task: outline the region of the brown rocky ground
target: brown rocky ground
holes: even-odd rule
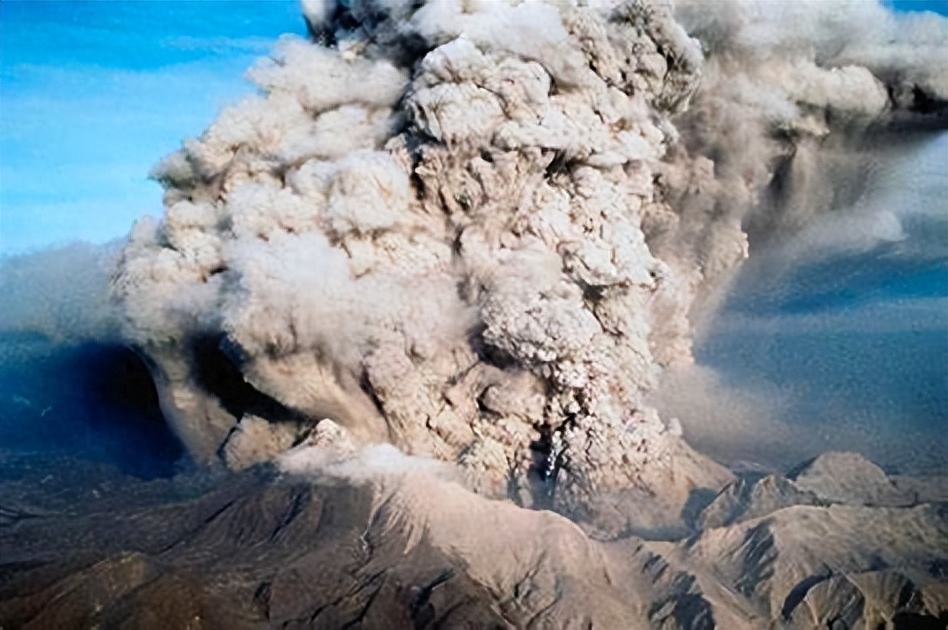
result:
[[[303,474],[281,474],[268,465],[217,478],[192,474],[147,482],[120,477],[110,469],[71,462],[6,457],[0,492],[2,523],[0,530],[0,628],[221,628],[797,628],[944,628],[948,620],[948,506],[936,501],[945,487],[937,482],[900,490],[876,466],[853,454],[827,454],[785,477],[742,478],[714,497],[696,497],[683,515],[685,536],[660,542],[626,534],[600,541],[586,534],[596,524],[573,522],[557,514],[481,498],[432,469],[392,452],[388,461],[363,453],[348,461],[316,465]]]

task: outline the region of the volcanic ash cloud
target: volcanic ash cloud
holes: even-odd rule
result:
[[[668,426],[642,401],[666,365],[690,362],[689,310],[702,292],[747,254],[742,219],[773,175],[768,166],[822,133],[827,111],[877,115],[891,106],[881,79],[856,62],[813,83],[802,61],[789,73],[726,47],[724,59],[741,67],[741,77],[729,83],[712,49],[689,36],[664,3],[440,1],[424,4],[386,0],[303,2],[313,41],[289,38],[249,73],[262,92],[224,111],[203,135],[157,165],[153,174],[165,187],[166,216],[159,222],[144,218],[133,229],[112,285],[123,308],[125,336],[149,359],[166,417],[198,461],[246,461],[233,453],[237,443],[256,442],[263,457],[311,440],[354,445],[390,442],[406,452],[458,463],[475,490],[572,511],[618,490],[681,500],[694,486],[720,487],[730,475],[686,447],[675,422]],[[756,81],[769,89],[741,101],[755,169],[748,171],[719,137],[736,126],[734,109],[722,109],[731,92]],[[764,108],[778,112],[792,132],[775,135]],[[823,97],[856,84],[873,98]],[[742,33],[747,20],[695,27]],[[317,431],[324,418],[332,419],[333,431]]]

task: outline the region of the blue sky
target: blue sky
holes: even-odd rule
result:
[[[884,0],[883,4],[890,6],[899,11],[929,11],[944,15],[948,15],[948,0]]]
[[[242,77],[254,60],[267,53],[281,33],[306,34],[297,0],[213,1],[72,1],[4,0],[0,3],[0,254],[12,254],[77,239],[101,242],[124,235],[137,216],[162,213],[160,187],[146,178],[152,163],[178,147],[184,137],[200,134],[222,107],[253,89]]]

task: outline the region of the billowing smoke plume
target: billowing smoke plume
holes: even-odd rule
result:
[[[677,15],[690,32],[700,38],[707,54],[701,91],[679,127],[691,151],[713,158],[716,178],[736,198],[755,197],[769,185],[768,195],[745,224],[752,238],[802,227],[812,215],[842,202],[838,197],[859,192],[832,190],[843,187],[853,179],[846,176],[846,150],[839,147],[886,114],[889,123],[905,118],[908,113],[933,114],[944,125],[943,109],[948,95],[945,20],[932,13],[898,16],[874,3],[844,1],[827,3],[763,2],[716,2],[712,12],[704,2],[681,2]],[[728,206],[744,214],[746,207],[731,200]],[[834,167],[833,174],[821,170]]]
[[[112,287],[125,312],[125,335],[149,357],[166,416],[197,460],[242,462],[236,444],[251,441],[272,454],[313,438],[325,417],[343,428],[339,440],[360,443],[390,442],[407,452],[459,463],[476,489],[569,510],[617,489],[682,498],[695,485],[718,487],[728,475],[687,448],[675,423],[666,424],[643,402],[664,366],[690,360],[689,310],[749,252],[745,225],[755,239],[794,224],[799,210],[824,191],[813,158],[832,135],[894,119],[896,110],[934,110],[948,95],[943,59],[946,29],[933,17],[898,24],[883,9],[857,2],[826,8],[817,3],[684,3],[674,11],[662,2],[477,1],[324,0],[303,2],[313,41],[288,39],[249,73],[262,92],[225,111],[205,133],[157,165],[153,175],[166,187],[164,220],[143,219],[133,228]]]

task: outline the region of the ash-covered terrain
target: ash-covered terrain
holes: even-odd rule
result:
[[[11,349],[45,339],[111,345],[111,362],[124,361],[146,413],[127,410],[127,437],[187,453],[176,474],[112,456],[132,477],[65,456],[5,451],[0,486],[0,624],[4,628],[484,628],[936,628],[948,622],[948,476],[895,477],[855,453],[828,452],[782,473],[736,473],[693,448],[680,422],[654,406],[674,408],[679,394],[659,391],[663,376],[692,368],[694,334],[713,320],[744,258],[786,251],[789,238],[818,231],[812,250],[835,248],[844,232],[861,252],[903,240],[911,227],[887,206],[864,202],[880,163],[866,142],[938,133],[948,125],[948,28],[934,13],[898,17],[873,3],[433,0],[307,0],[301,5],[311,38],[286,38],[249,73],[260,89],[156,166],[152,176],[164,186],[165,216],[138,221],[119,251],[87,252],[93,309],[11,308],[4,319]],[[6,264],[6,293],[24,297],[49,278],[22,261]],[[23,399],[7,423],[27,437],[47,413]],[[2,357],[5,371],[37,358],[24,350]]]
[[[560,515],[481,497],[389,446],[375,446],[350,459],[316,462],[298,457],[283,465],[294,474],[281,476],[270,468],[256,468],[216,481],[194,476],[143,482],[91,466],[63,465],[45,478],[24,459],[4,462],[6,478],[1,486],[3,551],[0,615],[4,628],[327,628],[944,628],[948,609],[948,506],[943,478],[927,486],[890,478],[858,455],[830,452],[787,476],[743,477],[684,513],[687,528],[666,540],[623,534],[599,540]]]

